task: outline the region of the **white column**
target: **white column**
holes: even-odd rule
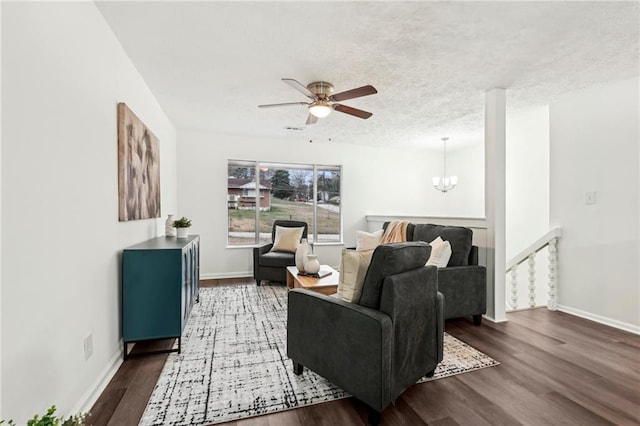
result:
[[[1,375],[2,367],[2,331],[1,333],[2,328],[1,319],[0,320],[0,420],[2,417],[2,395],[1,391],[2,387],[2,379]],[[2,255],[1,251],[2,241],[2,236],[1,225],[0,226],[0,312],[5,311],[2,308],[2,278],[1,280],[2,272]],[[1,130],[1,124],[2,120],[0,120],[0,176],[2,175],[1,170],[2,159],[1,156],[2,149]],[[0,60],[0,99],[2,99],[1,74],[2,65]],[[0,224],[1,224],[2,212],[2,196],[0,191]],[[2,3],[0,0],[0,23],[2,20]],[[0,104],[0,117],[2,116],[1,107],[1,101]],[[2,39],[0,34],[0,46],[2,45]],[[0,58],[2,57],[1,50],[1,46],[0,49]],[[1,185],[1,177],[0,179],[0,187]]]
[[[505,278],[506,273],[505,244],[505,156],[506,134],[506,90],[499,88],[495,88],[485,92],[485,215],[487,226],[487,316],[498,322],[506,320],[505,309],[506,293]]]

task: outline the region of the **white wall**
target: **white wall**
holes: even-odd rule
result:
[[[545,105],[507,113],[506,132],[506,243],[505,249],[507,262],[549,231],[549,106]],[[543,249],[535,256],[536,296],[536,305],[546,305],[548,297],[548,249]],[[529,303],[528,262],[524,262],[517,270],[517,308],[527,307]],[[508,275],[506,284],[507,300],[511,299],[512,276]]]
[[[76,409],[86,409],[105,378],[119,362],[121,333],[119,312],[120,290],[120,249],[163,233],[163,219],[118,222],[117,131],[116,104],[124,101],[160,139],[162,212],[176,211],[177,190],[175,130],[92,2],[64,3],[2,3],[2,9],[2,262],[1,340],[2,415],[22,424],[36,412],[43,413],[52,403],[64,414]],[[83,340],[88,333],[93,333],[94,355],[84,361]]]
[[[559,308],[571,312],[640,332],[640,274],[637,266],[640,259],[639,236],[639,154],[639,79],[635,78],[593,87],[568,95],[550,105],[550,171],[552,184],[550,190],[550,225],[563,227],[563,235],[559,244]],[[586,191],[595,191],[597,204],[585,205]]]
[[[443,216],[465,218],[484,218],[484,142],[481,136],[476,143],[467,147],[447,152],[447,175],[458,175],[458,184],[454,189],[446,193],[438,192],[430,185],[431,181],[427,182],[425,191],[435,191],[438,203],[434,208],[437,216]],[[440,168],[442,163],[441,154],[433,153],[437,160],[439,154]],[[441,171],[434,174],[440,175]]]
[[[430,216],[443,215],[441,194],[432,188],[431,176],[440,172],[441,156],[436,152],[425,150],[407,150],[376,148],[325,142],[310,143],[302,138],[273,140],[253,139],[179,130],[178,137],[180,148],[178,155],[179,204],[181,209],[177,214],[193,217],[193,232],[202,235],[201,274],[203,278],[246,275],[252,273],[252,251],[248,249],[226,249],[227,238],[226,181],[228,159],[237,159],[301,163],[312,162],[323,164],[343,166],[343,217],[345,246],[355,246],[355,230],[367,230],[366,214]],[[322,263],[338,266],[341,244],[327,247],[315,247]],[[460,216],[466,212],[456,211],[454,215]]]
[[[549,231],[549,107],[545,105],[507,114],[506,129],[507,134],[506,149],[506,257],[508,261]]]

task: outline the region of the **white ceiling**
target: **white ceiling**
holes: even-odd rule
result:
[[[440,137],[451,136],[450,149],[482,140],[484,92],[495,87],[507,88],[509,111],[549,103],[566,92],[602,82],[639,76],[639,2],[221,2],[95,2],[170,119],[178,129],[196,129],[225,134],[311,139],[320,142],[365,144],[374,146],[419,147],[441,147]],[[377,88],[378,94],[342,102],[374,113],[368,121],[336,112],[312,126],[304,126],[307,114],[304,106],[258,109],[257,104],[306,101],[304,96],[279,80],[284,77],[296,79],[305,85],[318,79],[333,83],[337,92],[369,84]],[[305,128],[301,131],[285,130],[288,126]]]

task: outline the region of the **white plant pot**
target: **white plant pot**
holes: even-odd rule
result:
[[[176,228],[177,232],[177,238],[187,238],[188,236],[189,228]]]

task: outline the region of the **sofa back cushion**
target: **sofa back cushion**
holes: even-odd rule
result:
[[[427,242],[421,241],[415,242],[391,243],[378,246],[373,253],[369,267],[366,274],[360,298],[358,304],[370,308],[379,309],[383,281],[388,276],[422,267],[424,267],[426,262],[430,255],[431,247]]]
[[[412,231],[412,235],[413,241],[423,241],[430,242],[434,240],[439,236],[444,240],[450,242],[452,253],[447,266],[465,266],[469,264],[469,255],[471,251],[473,233],[471,229],[465,227],[437,225],[433,224],[414,224]]]

